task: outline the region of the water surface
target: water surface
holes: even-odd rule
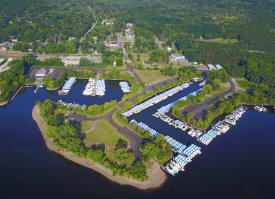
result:
[[[159,190],[143,192],[131,187],[121,186],[111,182],[95,172],[91,170],[73,163],[48,150],[36,125],[31,116],[31,111],[36,99],[42,100],[49,98],[56,100],[61,99],[68,102],[75,102],[89,105],[94,103],[101,104],[112,99],[120,100],[123,95],[119,88],[118,83],[112,82],[107,87],[106,97],[85,97],[80,95],[85,85],[85,81],[76,85],[68,96],[59,96],[41,89],[36,96],[31,88],[26,89],[5,107],[0,107],[0,190],[1,198],[26,198],[30,199],[45,198],[116,198],[135,199],[146,198],[150,199],[165,198],[232,198],[236,199],[249,198],[274,198],[275,156],[275,133],[274,129],[275,115],[266,113],[260,113],[249,110],[227,134],[217,137],[208,147],[204,147],[201,155],[196,158],[187,166],[186,170],[175,177],[169,176],[165,185]],[[166,101],[141,113],[135,117],[164,133],[176,137],[186,144],[195,143],[195,139],[178,132],[162,121],[152,116],[156,109],[173,101],[191,91],[198,88],[194,85],[190,90],[179,93]]]

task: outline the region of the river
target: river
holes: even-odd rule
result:
[[[8,105],[0,108],[0,193],[2,199],[15,198],[102,198],[127,198],[135,199],[146,198],[150,199],[159,198],[249,198],[274,198],[275,156],[275,133],[274,129],[275,119],[274,114],[251,111],[246,112],[236,125],[225,134],[216,138],[208,147],[203,147],[202,154],[197,157],[186,167],[186,171],[181,173],[174,177],[170,176],[164,186],[158,190],[142,192],[131,187],[126,187],[115,184],[93,171],[73,163],[48,150],[36,125],[31,116],[31,111],[36,100],[51,99],[90,105],[95,103],[100,104],[113,99],[120,100],[123,95],[117,82],[111,81],[106,84],[107,91],[105,97],[85,97],[80,95],[86,82],[78,82],[68,96],[58,96],[55,92],[51,92],[41,89],[35,95],[32,88],[26,88]],[[174,130],[163,122],[151,116],[156,109],[186,94],[184,91],[134,117],[157,129],[164,134],[168,134],[180,140],[185,144],[196,143],[195,139]],[[199,88],[194,84],[189,91]]]

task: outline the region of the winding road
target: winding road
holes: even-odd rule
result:
[[[93,14],[95,21],[96,19],[95,23],[93,23],[92,27],[86,32],[84,34],[80,39],[78,44],[79,46],[79,52],[77,53],[82,54],[81,48],[80,44],[84,41],[85,41],[87,36],[89,33],[90,32],[94,29],[97,24],[97,21],[94,13],[90,6],[87,6],[87,7],[92,14]]]
[[[131,144],[131,148],[130,149],[133,153],[136,158],[140,158],[142,154],[141,153],[140,148],[141,150],[141,145],[143,141],[143,138],[126,127],[122,127],[117,124],[112,118],[113,114],[117,111],[118,107],[116,107],[107,114],[99,117],[94,118],[90,118],[84,115],[73,113],[69,114],[68,119],[73,119],[80,122],[83,121],[95,121],[103,119],[107,119],[118,131],[118,132],[124,136],[129,140]],[[173,79],[166,80],[149,85],[145,86],[142,93],[137,93],[131,97],[127,100],[125,100],[118,104],[119,107],[122,107],[127,101],[131,101],[132,102],[140,95],[144,93],[152,90],[156,86],[161,86],[168,82],[172,82],[177,80],[177,78],[173,78]]]
[[[211,109],[211,107],[209,107],[209,104],[213,101],[219,98],[225,99],[227,96],[228,95],[236,90],[236,87],[235,82],[232,78],[230,81],[230,88],[226,91],[224,93],[213,95],[215,96],[210,97],[204,101],[200,104],[195,104],[195,103],[190,105],[183,109],[183,111],[189,112],[193,112],[194,116],[194,118],[199,119],[203,118],[203,116],[206,111]]]

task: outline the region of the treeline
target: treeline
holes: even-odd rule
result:
[[[196,128],[205,130],[210,126],[214,119],[221,115],[228,114],[234,110],[238,106],[242,104],[247,105],[256,105],[267,104],[271,105],[275,103],[275,91],[267,86],[263,85],[255,84],[254,83],[247,87],[247,92],[242,92],[234,95],[225,100],[219,99],[215,100],[212,104],[213,108],[207,111],[205,118],[197,120],[193,118],[194,114],[190,112],[185,115],[184,116],[182,112],[182,108],[189,105],[193,103],[201,103],[206,95],[211,89],[210,85],[206,85],[204,90],[200,91],[196,97],[190,95],[187,100],[183,101],[177,101],[174,105],[172,109],[172,115],[177,118],[186,122]]]
[[[32,55],[28,55],[21,58],[10,62],[9,65],[10,69],[4,72],[0,73],[0,102],[2,102],[7,101],[12,94],[21,86],[25,84],[29,84],[33,82],[34,80],[29,79],[25,78],[25,76],[29,71],[29,70],[34,63],[35,61]]]
[[[52,143],[60,149],[71,152],[77,156],[87,158],[92,160],[104,166],[112,171],[114,176],[118,175],[121,176],[130,177],[142,181],[146,180],[148,177],[146,173],[146,169],[142,161],[136,159],[128,168],[125,164],[121,165],[116,162],[111,161],[106,155],[104,149],[92,148],[87,148],[83,142],[81,133],[79,128],[80,124],[76,122],[72,121],[65,121],[63,113],[56,114],[57,107],[55,103],[50,100],[46,100],[43,102],[38,101],[36,102],[40,109],[40,113],[43,118],[47,124],[47,136],[53,139]],[[124,156],[127,151],[123,150],[123,146],[117,144],[116,155],[120,158]]]
[[[93,78],[97,75],[92,71],[80,71],[69,69],[64,69],[59,77],[60,78],[54,79],[51,77],[45,77],[43,80],[44,85],[49,89],[53,89],[57,88],[69,77],[86,78]]]
[[[0,2],[0,24],[0,41],[5,41],[14,38],[18,38],[19,41],[34,42],[37,40],[43,42],[47,40],[50,43],[56,44],[62,41],[66,41],[70,37],[80,38],[83,34],[86,31],[91,27],[94,21],[93,15],[81,1],[67,0],[44,0],[38,1],[26,0],[23,2],[20,0],[6,0]]]

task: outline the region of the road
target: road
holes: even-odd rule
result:
[[[225,99],[227,96],[228,95],[236,90],[236,86],[234,80],[230,80],[230,87],[227,91],[223,92],[225,93],[217,94],[207,99],[200,104],[195,104],[195,103],[190,105],[183,109],[184,111],[189,112],[193,112],[194,114],[194,118],[199,119],[203,118],[204,113],[208,110],[212,109],[209,105],[211,102],[219,98]]]
[[[89,33],[90,32],[94,29],[97,24],[97,21],[94,13],[90,6],[87,6],[87,8],[91,11],[93,15],[95,20],[96,20],[95,23],[93,23],[92,27],[86,32],[84,34],[80,39],[79,42],[79,52],[77,53],[82,54],[81,48],[80,45],[83,41],[85,41],[87,36]]]
[[[95,121],[103,119],[107,119],[118,131],[121,134],[126,137],[130,141],[131,145],[130,151],[131,150],[137,159],[141,157],[141,150],[140,152],[142,141],[143,143],[143,138],[126,127],[121,127],[117,124],[115,122],[112,117],[115,112],[116,112],[118,108],[115,108],[107,114],[99,117],[93,118],[88,118],[87,116],[75,113],[73,113],[69,114],[68,119],[73,119],[80,122],[83,121]],[[124,101],[117,105],[121,107],[128,101],[129,101],[133,102],[136,98],[138,96],[148,91],[153,90],[154,87],[163,85],[168,82],[172,82],[177,80],[177,78],[173,78],[173,79],[161,81],[154,84],[149,85],[145,86],[142,93],[141,94],[137,93],[127,100]]]
[[[134,71],[134,67],[129,64],[128,65],[127,58],[127,54],[125,49],[123,46],[123,53],[125,61],[125,64],[128,70],[131,74],[135,76],[135,77],[138,81],[140,84],[142,81],[141,79],[136,72]]]

